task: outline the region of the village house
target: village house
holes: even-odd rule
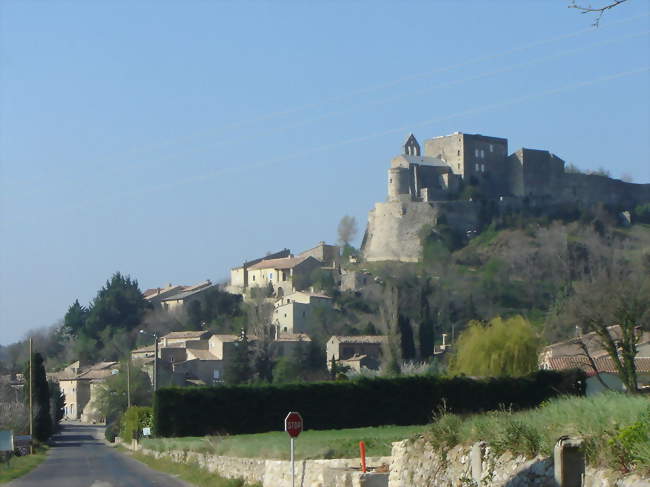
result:
[[[339,365],[346,366],[358,371],[360,371],[362,367],[377,370],[380,366],[382,354],[382,348],[386,340],[386,336],[364,335],[358,336],[332,336],[328,341],[326,345],[327,355],[327,365],[330,369],[334,359]]]
[[[299,291],[283,296],[275,302],[272,317],[272,322],[276,329],[281,333],[308,333],[310,331],[310,326],[312,315],[315,309],[320,308],[332,308],[332,298],[321,293],[317,293],[306,291]]]
[[[160,299],[160,304],[162,309],[170,313],[177,314],[183,311],[187,311],[188,307],[195,303],[199,306],[205,306],[206,296],[209,291],[216,288],[216,286],[212,284],[210,280],[205,281],[192,286],[184,286],[182,290],[168,295]]]
[[[59,379],[59,384],[65,399],[64,404],[64,418],[68,419],[89,421],[93,419],[93,413],[95,413],[92,403],[95,399],[98,385],[113,374],[118,372],[118,362],[101,362],[90,366],[81,372],[70,377],[61,376]],[[78,366],[78,361],[70,367]]]
[[[583,370],[587,375],[586,394],[591,395],[596,394],[608,388],[613,390],[624,391],[625,388],[612,359],[602,345],[601,340],[595,332],[583,334],[577,329],[577,337],[547,346],[539,354],[538,364],[540,369],[549,370],[564,370],[576,368]],[[639,387],[650,387],[650,333],[638,329],[637,355],[635,359]],[[616,341],[621,338],[621,327],[616,325],[608,328],[610,334]],[[589,357],[593,360],[594,365],[590,362]],[[583,345],[586,349],[586,354]]]
[[[264,260],[276,259],[290,257],[291,253],[290,250],[286,248],[280,251],[270,254],[264,257],[254,259],[244,262],[241,266],[231,269],[230,274],[230,282],[226,290],[227,291],[234,294],[244,294],[249,286],[248,275],[248,269],[252,266]]]

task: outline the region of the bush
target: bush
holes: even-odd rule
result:
[[[147,407],[131,406],[123,415],[120,422],[120,436],[123,440],[128,441],[135,439],[139,439],[143,428],[152,426],[152,419],[153,413],[151,407]]]
[[[108,423],[105,429],[104,435],[106,440],[110,442],[114,442],[116,437],[119,436],[120,430],[120,425],[119,421],[115,421]]]
[[[431,376],[361,379],[348,381],[271,385],[224,386],[193,388],[168,388],[157,391],[154,402],[154,422],[157,436],[201,436],[207,434],[225,434],[256,433],[283,429],[283,418],[290,411],[301,411],[307,429],[329,429],[352,428],[392,424],[397,425],[425,424],[431,421],[432,412],[444,404],[447,411],[458,413],[478,412],[497,409],[504,406],[516,409],[532,407],[557,394],[579,394],[583,393],[584,374],[578,371],[559,372],[539,371],[531,375],[519,378],[496,378],[477,380],[464,377],[444,378]]]

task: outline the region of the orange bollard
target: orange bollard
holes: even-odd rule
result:
[[[366,463],[366,454],[365,443],[362,441],[360,441],[359,444],[360,449],[361,459],[362,472],[365,473],[367,472]]]

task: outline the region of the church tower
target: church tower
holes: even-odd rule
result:
[[[414,135],[410,133],[403,145],[404,151],[404,155],[419,156],[421,155],[421,151],[420,146]]]

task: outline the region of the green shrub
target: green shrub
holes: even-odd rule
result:
[[[641,416],[638,421],[620,429],[614,437],[609,440],[610,444],[621,469],[625,471],[630,471],[636,466],[640,466],[646,470],[650,470],[650,407]]]
[[[557,394],[582,394],[585,375],[577,371],[559,372],[539,371],[529,376],[517,378],[506,377],[477,380],[465,377],[443,378],[432,376],[419,376],[388,378],[363,378],[347,381],[269,385],[224,386],[193,388],[168,388],[157,391],[154,403],[154,419],[156,434],[162,436],[199,436],[207,434],[223,434],[256,433],[282,429],[284,416],[290,411],[301,411],[307,429],[352,428],[390,424],[399,425],[427,424],[430,420],[432,412],[444,404],[449,412],[466,413],[494,410],[504,406],[519,409],[532,407]]]
[[[120,436],[123,440],[127,441],[140,438],[143,427],[152,427],[152,422],[153,412],[151,407],[147,407],[131,406],[124,414],[120,422]]]

